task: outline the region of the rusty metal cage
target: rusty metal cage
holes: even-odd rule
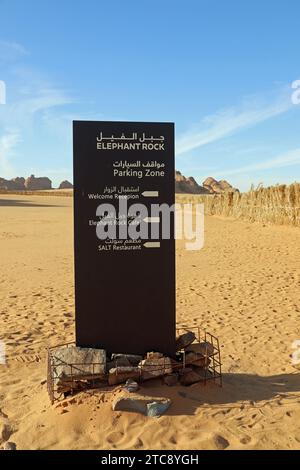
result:
[[[213,349],[213,352],[209,354],[208,351],[206,356],[210,358],[210,361],[207,365],[203,370],[203,377],[201,381],[205,386],[208,381],[212,381],[222,387],[223,384],[222,379],[222,367],[220,346],[218,338],[207,331],[201,327],[198,326],[194,327],[179,327],[176,329],[177,337],[185,332],[191,331],[195,333],[197,343],[207,343],[211,345]],[[182,351],[183,353],[183,368],[187,367],[186,366],[186,351]]]
[[[108,385],[108,372],[102,373],[94,373],[100,367],[105,367],[106,363],[93,362],[87,363],[77,363],[68,364],[55,356],[55,352],[58,348],[74,346],[75,342],[71,342],[48,348],[47,353],[47,387],[50,400],[52,404],[55,402],[65,398],[66,394],[72,394],[84,390],[101,388],[104,391],[111,391],[112,387]],[[189,331],[194,332],[196,339],[196,343],[207,343],[214,349],[206,355],[209,359],[205,367],[203,367],[203,373],[199,382],[205,384],[211,380],[222,387],[222,368],[219,341],[215,336],[200,327],[178,327],[176,330],[177,336]],[[150,366],[150,373],[149,366],[139,365],[139,372],[135,380],[142,382],[145,373],[152,374],[154,379],[169,373],[170,364],[165,357],[164,363]],[[190,367],[186,363],[186,353],[184,349],[178,352],[180,359],[179,361],[172,361],[172,370],[180,374],[186,367]],[[61,376],[56,372],[60,365],[67,367],[69,371],[67,383],[67,388],[64,387],[65,383],[61,383]],[[81,376],[78,373],[78,369],[88,368],[89,371]],[[116,373],[118,376],[118,362],[116,359]]]

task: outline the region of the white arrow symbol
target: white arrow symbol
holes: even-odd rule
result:
[[[144,222],[149,223],[158,223],[160,222],[160,218],[159,216],[157,217],[145,217],[143,220]]]
[[[160,248],[160,242],[148,242],[144,243],[144,246],[147,248]]]
[[[142,194],[142,196],[147,197],[157,197],[159,196],[159,192],[157,191],[144,191]]]

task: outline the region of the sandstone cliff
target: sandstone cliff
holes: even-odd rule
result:
[[[209,190],[199,185],[198,184],[193,177],[189,177],[187,178],[184,176],[178,171],[176,171],[175,174],[175,192],[178,193],[199,194],[209,194]]]
[[[207,189],[211,194],[220,194],[228,192],[238,192],[239,190],[231,186],[226,180],[222,180],[218,181],[216,180],[212,177],[208,177],[203,183],[203,187]]]
[[[41,177],[37,178],[33,175],[32,175],[26,179],[22,177],[17,177],[10,180],[5,179],[0,177],[0,189],[4,190],[13,191],[37,190],[47,190],[52,189],[52,183],[50,179],[46,177]]]
[[[47,190],[52,189],[52,183],[50,179],[46,177],[36,177],[32,175],[26,179],[25,182],[25,189],[30,190]]]
[[[66,180],[65,180],[61,182],[58,189],[73,189],[73,184]]]

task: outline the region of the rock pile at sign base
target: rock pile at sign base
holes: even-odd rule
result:
[[[180,372],[180,378],[179,380],[181,385],[186,386],[188,386],[201,381],[205,380],[206,375],[205,374],[205,369],[187,367],[187,368],[183,369]]]
[[[89,388],[100,387],[104,385],[114,386],[123,384],[123,389],[129,396],[117,405],[123,407],[137,407],[144,414],[148,416],[159,416],[169,403],[167,399],[149,401],[149,396],[136,404],[137,397],[133,396],[139,389],[141,382],[160,378],[165,385],[170,386],[182,385],[186,386],[206,380],[210,376],[209,367],[211,359],[215,352],[213,345],[208,342],[195,342],[197,336],[191,331],[186,331],[176,339],[176,359],[165,356],[161,353],[156,351],[148,352],[145,356],[132,354],[115,353],[107,356],[105,349],[83,348],[72,345],[67,345],[51,350],[50,357],[51,376],[55,386],[55,391],[66,396],[71,393]]]
[[[105,378],[106,366],[106,350],[89,348],[82,348],[71,345],[67,347],[65,346],[57,348],[52,355],[52,375],[55,379],[57,384],[57,391],[61,393],[67,393],[73,390],[80,390],[84,388],[86,381],[90,380],[101,379]]]
[[[114,361],[117,367],[118,366],[126,365],[131,366],[138,366],[138,365],[143,358],[144,357],[140,355],[126,354],[117,354],[113,353],[111,357],[112,361]]]
[[[184,356],[186,367],[180,370],[179,371],[179,381],[181,385],[188,386],[198,382],[204,381],[210,377],[209,367],[211,360],[210,358],[215,354],[215,350],[212,344],[208,342],[193,342],[196,338],[194,333],[190,331],[186,331],[176,339],[176,345],[177,351],[184,351]]]
[[[138,367],[128,366],[130,367],[123,366],[125,367],[118,367],[110,369],[109,373],[108,380],[109,385],[115,385],[123,383],[127,381],[128,379],[139,380],[140,376],[140,370]]]
[[[75,346],[70,346],[68,347],[64,347],[58,348],[53,356],[53,366],[55,375],[61,379],[65,379],[74,377],[79,378],[84,378],[91,375],[104,375],[106,370],[106,351],[101,349],[86,348],[82,348]]]
[[[188,331],[177,337],[176,342],[176,350],[179,351],[182,349],[184,349],[194,342],[196,338],[194,332]]]
[[[178,384],[178,375],[177,373],[174,373],[164,376],[163,380],[165,385],[170,386],[174,386]]]
[[[172,363],[171,359],[162,355],[159,356],[160,353],[155,353],[157,355],[153,355],[154,353],[148,353],[147,358],[141,361],[139,365],[141,371],[142,379],[147,380],[163,376],[167,374],[171,374],[173,370],[172,367]]]
[[[185,349],[186,353],[193,353],[193,354],[207,358],[211,357],[214,353],[215,352],[212,344],[208,342],[203,342],[199,343],[191,344]]]

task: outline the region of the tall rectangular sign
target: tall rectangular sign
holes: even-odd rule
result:
[[[175,203],[174,158],[174,125],[169,123],[111,122],[73,121],[74,161],[74,213],[75,269],[76,342],[79,347],[101,347],[112,353],[144,353],[148,351],[158,351],[170,355],[175,354],[175,261],[174,214],[167,210]],[[157,208],[163,203],[165,216]]]

